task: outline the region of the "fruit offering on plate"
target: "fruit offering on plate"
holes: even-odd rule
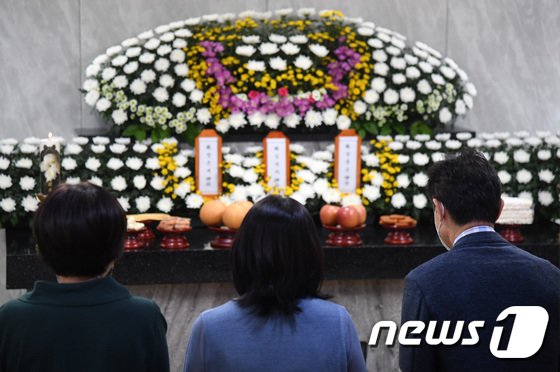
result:
[[[223,225],[223,216],[225,211],[227,207],[225,203],[219,200],[210,200],[206,201],[200,210],[199,216],[202,223],[208,226],[218,227]]]
[[[223,214],[223,224],[229,228],[235,230],[239,229],[246,215],[253,205],[253,203],[246,201],[237,201],[227,206]]]
[[[160,221],[158,225],[157,229],[161,231],[185,231],[190,229],[190,218],[174,217],[170,217]]]
[[[396,214],[389,215],[385,215],[381,216],[379,221],[380,225],[384,226],[384,227],[401,229],[412,228],[416,226],[417,222],[416,220],[409,216]]]
[[[136,232],[142,230],[145,226],[145,224],[141,222],[138,222],[133,218],[128,217],[127,220],[127,231]]]
[[[367,215],[365,207],[362,205],[351,205],[342,207],[331,205],[326,205],[321,208],[320,216],[321,223],[325,226],[339,226],[345,229],[352,229],[363,225],[366,221]]]

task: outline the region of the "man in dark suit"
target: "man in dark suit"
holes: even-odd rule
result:
[[[552,264],[510,244],[494,231],[493,226],[502,209],[500,181],[495,171],[481,153],[470,150],[435,164],[429,171],[428,193],[433,202],[435,226],[441,242],[449,251],[414,269],[406,277],[403,297],[401,335],[406,321],[421,321],[426,324],[421,333],[413,333],[415,327],[405,327],[407,337],[420,345],[406,345],[400,340],[400,366],[403,372],[430,371],[508,372],[523,371],[559,371],[560,367],[560,270]],[[446,333],[451,340],[457,327],[461,327],[455,339],[446,343],[453,345],[438,344],[437,338]],[[431,320],[436,325],[435,331],[428,326]],[[449,321],[447,331],[443,321]]]

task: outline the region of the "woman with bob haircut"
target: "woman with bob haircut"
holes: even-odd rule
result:
[[[40,205],[34,216],[33,233],[40,256],[56,275],[57,282],[38,281],[31,292],[0,307],[0,371],[55,371],[59,372],[90,371],[170,371],[166,338],[166,322],[157,305],[152,301],[131,295],[127,289],[115,281],[110,275],[115,262],[122,253],[126,224],[125,214],[119,203],[108,191],[89,183],[81,183],[76,185],[63,184],[54,189]]]
[[[237,234],[232,251],[232,265],[233,281],[239,297],[221,306],[203,312],[194,323],[186,354],[184,371],[366,371],[365,364],[356,330],[350,316],[344,307],[325,300],[325,296],[319,292],[323,276],[324,255],[313,220],[304,206],[292,199],[276,196],[268,196],[253,206],[246,216]]]

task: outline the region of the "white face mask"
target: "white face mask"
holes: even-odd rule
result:
[[[448,246],[441,237],[440,232],[441,226],[443,222],[443,216],[445,213],[445,208],[441,202],[440,203],[440,204],[442,208],[442,214],[439,225],[435,227],[436,231],[436,232],[441,243],[448,251],[452,248]],[[435,209],[434,211],[434,223],[436,219],[435,216]]]

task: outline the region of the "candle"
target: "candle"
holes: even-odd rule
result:
[[[40,165],[41,176],[40,177],[41,193],[48,194],[60,181],[60,142],[49,133],[48,138],[41,140]]]

